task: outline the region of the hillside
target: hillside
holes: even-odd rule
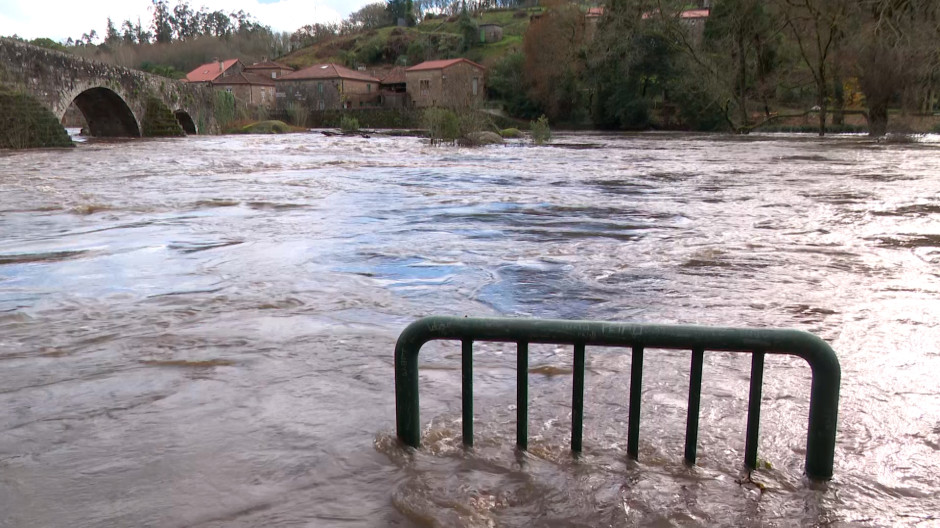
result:
[[[324,41],[293,52],[278,60],[295,68],[302,68],[316,63],[333,62],[353,67],[387,64],[412,65],[427,60],[463,57],[490,66],[500,58],[513,51],[521,51],[523,37],[532,15],[541,12],[541,8],[498,10],[487,11],[471,18],[474,25],[496,24],[502,27],[503,37],[501,41],[489,43],[477,43],[469,49],[465,49],[462,27],[457,16],[445,17],[428,17],[413,27],[387,27],[349,35],[331,37]]]

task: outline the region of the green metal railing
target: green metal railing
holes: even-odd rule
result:
[[[416,449],[420,443],[418,372],[418,353],[424,344],[433,340],[458,340],[462,342],[462,410],[463,444],[473,445],[473,419],[472,354],[474,341],[508,342],[517,344],[517,448],[527,450],[528,422],[528,344],[533,343],[574,345],[571,448],[576,454],[582,450],[585,346],[632,347],[632,355],[627,448],[629,456],[636,459],[638,454],[640,403],[644,349],[689,349],[692,353],[685,449],[685,461],[695,464],[704,351],[750,352],[752,359],[744,465],[753,470],[757,463],[758,429],[765,354],[783,354],[804,358],[812,369],[812,378],[805,466],[806,475],[813,480],[828,480],[832,477],[841,371],[836,354],[823,340],[807,332],[777,329],[749,329],[614,323],[581,321],[451,317],[433,316],[413,322],[400,335],[395,348],[396,416],[398,439]]]

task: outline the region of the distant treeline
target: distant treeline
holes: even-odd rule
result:
[[[588,123],[598,127],[632,129],[660,127],[745,131],[788,115],[807,113],[822,133],[826,124],[840,126],[847,114],[865,114],[871,134],[885,134],[890,107],[909,113],[929,113],[937,110],[940,73],[940,2],[929,0],[712,0],[707,17],[686,0],[610,0],[599,17],[591,20],[579,4],[549,0],[548,9],[528,26],[522,52],[508,55],[491,68],[488,83],[492,97],[504,100],[510,112],[519,115],[545,113],[554,121]]]

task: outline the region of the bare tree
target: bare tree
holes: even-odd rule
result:
[[[903,103],[915,98],[914,94],[919,91],[930,91],[931,83],[935,81],[935,73],[940,55],[940,48],[936,41],[940,26],[940,6],[936,0],[863,0],[857,3],[859,27],[854,44],[859,80],[867,102],[869,128],[871,136],[883,136],[888,130],[888,107],[894,100]]]
[[[815,85],[819,122],[819,135],[823,136],[825,132],[830,92],[829,81],[830,60],[836,47],[845,36],[845,27],[849,19],[849,11],[852,4],[851,0],[777,0],[777,4],[788,28],[796,43],[801,57],[811,73]]]

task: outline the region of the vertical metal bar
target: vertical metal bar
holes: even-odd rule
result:
[[[810,362],[812,369],[812,377],[805,468],[807,476],[814,480],[830,480],[833,473],[839,397],[841,378],[841,368],[834,352],[824,343],[825,348],[820,347]]]
[[[685,456],[686,463],[693,465],[696,461],[696,449],[701,395],[704,349],[695,349],[692,354],[690,380],[688,411],[686,435]]]
[[[517,342],[517,440],[516,444],[518,449],[523,450],[527,450],[528,416],[528,342]]]
[[[585,345],[577,342],[574,346],[574,360],[572,394],[572,419],[571,442],[571,450],[576,453],[582,452],[582,438],[584,398],[585,352]]]
[[[638,459],[638,447],[640,416],[640,410],[642,383],[642,376],[644,349],[642,346],[634,346],[632,350],[631,375],[628,425],[628,456],[635,460]]]
[[[462,340],[462,432],[463,446],[472,447],[473,443],[473,380],[472,363],[473,341],[469,339]]]
[[[745,454],[745,466],[752,470],[757,468],[757,458],[759,431],[760,411],[762,392],[762,385],[764,365],[764,352],[760,351],[755,351],[752,356],[752,361],[750,379],[750,385],[746,439]]]

